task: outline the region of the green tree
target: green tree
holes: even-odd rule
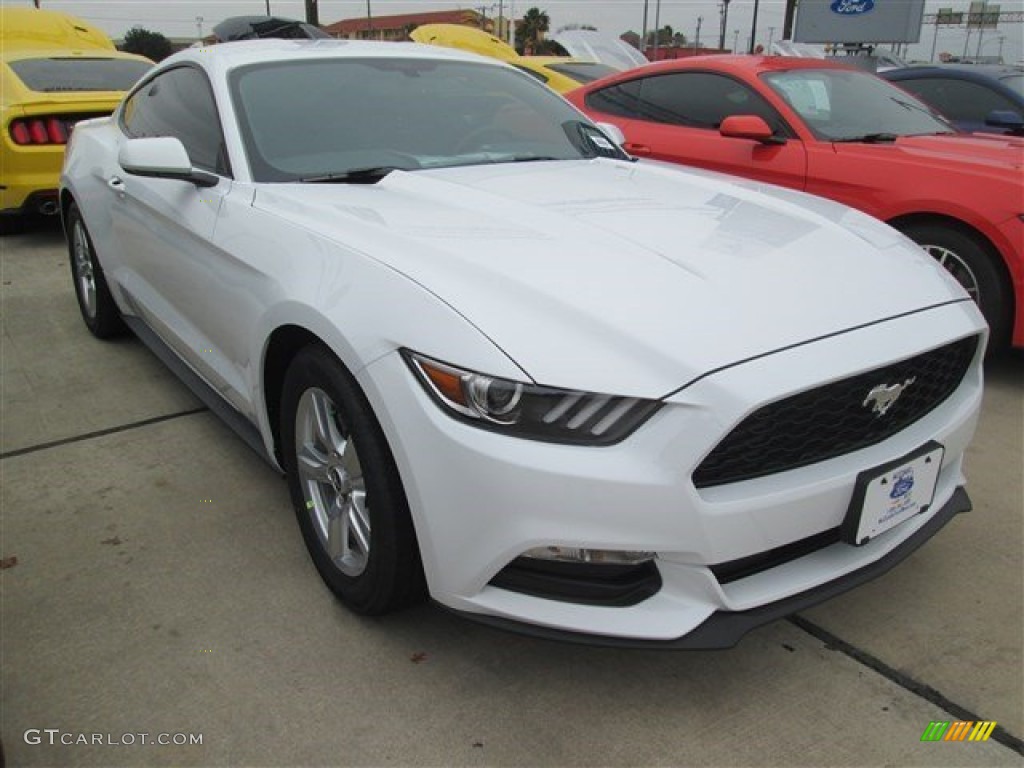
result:
[[[656,39],[658,47],[670,47],[676,40],[681,38],[685,43],[685,35],[675,32],[671,25],[667,25],[656,31],[652,30],[648,32],[648,48],[653,47]]]
[[[172,53],[172,46],[169,40],[161,33],[148,30],[139,26],[135,26],[126,33],[120,50],[127,52],[142,55],[157,63]]]
[[[540,40],[550,27],[550,19],[547,13],[536,7],[531,7],[517,24],[515,38],[517,51],[521,53],[530,53],[535,52]]]

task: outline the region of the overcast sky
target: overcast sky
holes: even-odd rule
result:
[[[196,36],[201,26],[204,35],[224,17],[266,13],[266,0],[40,0],[43,8],[68,12],[95,23],[116,38],[137,24],[172,37]],[[529,7],[536,6],[548,13],[553,31],[564,25],[585,23],[616,35],[628,30],[641,31],[645,0],[503,0],[503,13],[521,16]],[[660,4],[660,26],[669,25],[694,40],[699,16],[702,20],[700,38],[706,45],[717,45],[719,30],[719,1],[710,0],[647,0],[649,30],[655,27],[655,13]],[[369,0],[373,16],[433,10],[486,7],[488,15],[497,16],[498,0]],[[1010,63],[1024,58],[1024,24],[1005,24],[998,30],[986,31],[982,39],[982,54],[996,55],[1002,42],[1004,59]],[[750,34],[754,0],[732,0],[729,10],[726,44],[731,48],[737,39],[744,50]],[[770,36],[777,40],[782,30],[784,0],[760,0],[757,41],[766,45]],[[366,15],[366,0],[318,0],[320,24]],[[937,50],[962,55],[966,39],[966,29],[941,27],[938,35]],[[272,14],[299,18],[304,18],[304,0],[269,0]],[[923,30],[921,42],[910,49],[910,58],[929,59],[935,28],[930,25]],[[966,11],[968,0],[926,0],[928,13],[944,6]],[[1001,0],[1002,10],[1022,10],[1022,0]],[[31,0],[0,0],[0,6],[32,5]],[[969,43],[969,55],[976,54],[978,35],[974,32]]]

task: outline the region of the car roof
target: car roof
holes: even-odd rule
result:
[[[710,70],[754,77],[763,72],[804,69],[813,70],[817,69],[854,70],[853,66],[840,61],[800,57],[765,56],[751,55],[720,54],[716,55],[699,56],[656,62],[612,75],[584,86],[588,89],[614,80],[618,82],[629,80],[639,76],[680,71],[710,69]]]
[[[505,61],[511,61],[520,58],[515,49],[499,38],[483,30],[456,24],[438,24],[420,25],[408,35],[412,40],[419,43],[470,51]]]
[[[0,28],[0,48],[5,52],[26,48],[66,48],[114,51],[115,46],[108,36],[97,27],[71,15],[61,12],[31,8],[4,8],[0,9],[1,22]]]
[[[975,79],[979,80],[998,79],[1007,75],[1019,75],[1024,74],[1024,67],[1018,67],[1010,65],[977,65],[957,63],[949,64],[912,66],[889,71],[885,74],[901,77],[906,77],[916,75],[930,76],[939,74],[944,75],[953,74],[957,76],[964,76],[964,79]]]
[[[162,61],[160,68],[186,61],[196,62],[208,69],[224,71],[254,64],[302,60],[360,58],[387,58],[391,59],[464,61],[502,67],[501,61],[456,49],[413,43],[360,41],[328,39],[261,39],[220,43],[209,46],[185,49]]]

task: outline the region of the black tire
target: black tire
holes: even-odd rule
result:
[[[344,604],[357,613],[372,615],[387,613],[420,601],[425,595],[425,584],[417,541],[400,477],[383,432],[357,382],[331,353],[316,344],[299,351],[286,373],[281,402],[281,450],[293,504],[306,546],[322,579]],[[300,469],[300,444],[304,462]]]
[[[0,214],[0,236],[7,236],[20,234],[24,232],[26,228],[26,221],[24,215],[11,213],[12,214]]]
[[[83,320],[90,332],[99,339],[108,339],[123,335],[127,330],[118,308],[112,297],[90,236],[77,204],[71,203],[66,218],[66,233],[71,271],[76,297]]]
[[[997,261],[998,257],[976,236],[945,224],[908,224],[900,229],[943,264],[977,302],[990,328],[989,351],[993,352],[1001,350],[1008,344],[1012,309],[1012,294]]]

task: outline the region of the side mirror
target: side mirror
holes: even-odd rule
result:
[[[626,140],[625,135],[619,127],[613,124],[605,122],[599,122],[595,124],[608,138],[614,142],[616,146],[622,147]]]
[[[723,137],[753,140],[763,144],[785,144],[785,139],[774,135],[773,130],[762,117],[755,115],[730,115],[723,120],[719,127],[719,132]]]
[[[985,124],[989,126],[1006,128],[1016,131],[1024,130],[1024,117],[1019,112],[1012,110],[993,110],[986,115]]]
[[[189,182],[201,187],[211,187],[216,185],[219,179],[216,175],[194,168],[185,148],[179,139],[171,137],[129,139],[120,149],[118,159],[120,166],[129,174],[146,177],[181,180]]]

